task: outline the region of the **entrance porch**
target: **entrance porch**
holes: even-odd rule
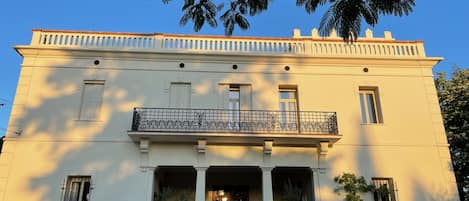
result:
[[[314,201],[314,184],[312,169],[305,167],[288,167],[262,168],[254,166],[216,166],[204,167],[160,166],[154,170],[153,189],[153,201],[258,201],[272,201],[291,200]]]

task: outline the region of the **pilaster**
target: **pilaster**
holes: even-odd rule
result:
[[[320,187],[321,187],[320,180],[321,175],[324,175],[325,173],[323,170],[322,172],[320,168],[311,168],[312,174],[313,191],[314,199],[315,201],[319,201],[321,200],[321,196]]]
[[[155,168],[153,167],[141,167],[143,175],[144,173],[144,178],[145,180],[143,190],[144,188],[145,201],[153,201],[153,197],[154,191],[153,193],[154,185],[154,176]]]

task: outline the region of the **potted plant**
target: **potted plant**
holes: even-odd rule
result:
[[[354,174],[350,173],[343,173],[340,175],[335,177],[334,180],[338,185],[334,190],[334,192],[340,194],[341,190],[345,192],[345,196],[344,200],[347,201],[363,201],[360,196],[359,193],[364,193],[369,192],[373,190],[373,185],[368,184],[364,178],[363,176],[358,177]]]

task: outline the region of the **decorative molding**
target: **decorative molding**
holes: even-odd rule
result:
[[[156,169],[156,167],[153,167],[143,166],[141,167],[140,168],[141,172],[150,172],[148,171],[154,172]]]
[[[317,173],[321,174],[325,174],[327,170],[327,168],[316,168],[310,167],[311,171],[315,174],[319,174]]]
[[[270,172],[276,167],[270,166],[261,166],[260,168],[263,172],[268,171],[266,172]]]
[[[206,166],[195,166],[193,167],[197,170],[195,171],[208,171],[206,170],[210,167]]]
[[[140,139],[140,141],[139,148],[141,153],[148,153],[149,151],[150,144],[150,140],[146,138],[144,138]]]
[[[198,140],[197,149],[198,153],[204,153],[206,152],[206,148],[207,142],[206,140]]]
[[[318,149],[319,155],[327,155],[329,148],[329,142],[325,141],[326,142],[320,142],[318,145]]]
[[[269,155],[269,157],[272,153],[273,147],[273,141],[264,141],[264,153],[265,155]]]

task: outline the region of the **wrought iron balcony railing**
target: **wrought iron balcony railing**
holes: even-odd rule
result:
[[[320,134],[327,134],[334,135],[338,134],[337,119],[335,112],[293,111],[289,112],[281,111],[253,110],[233,110],[211,109],[186,109],[164,108],[135,108],[133,114],[132,131],[145,131],[160,132],[195,132],[256,133],[275,133]]]

